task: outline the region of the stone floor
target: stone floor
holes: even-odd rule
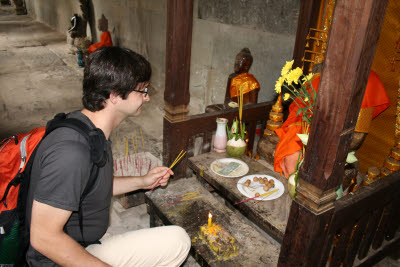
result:
[[[18,132],[26,132],[35,127],[42,126],[58,112],[66,112],[82,108],[81,101],[81,93],[82,69],[77,66],[77,55],[70,54],[65,35],[59,33],[27,16],[16,16],[12,8],[0,7],[0,82],[1,86],[0,93],[0,139]],[[118,158],[124,153],[123,149],[124,139],[135,140],[135,146],[129,145],[129,154],[145,152],[161,160],[162,144],[163,92],[158,92],[151,87],[150,91],[151,101],[144,106],[140,117],[126,120],[112,135],[114,157]],[[128,231],[149,227],[149,217],[144,204],[130,209],[124,209],[118,201],[114,200],[111,215],[111,223],[106,235],[112,235]],[[394,261],[388,258],[381,262],[376,266],[400,266],[399,261]],[[191,256],[183,266],[199,266]]]

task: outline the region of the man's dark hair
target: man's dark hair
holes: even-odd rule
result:
[[[82,101],[85,108],[93,112],[103,110],[105,101],[113,91],[123,99],[126,99],[129,93],[133,91],[139,83],[150,81],[151,71],[151,67],[149,62],[141,55],[126,48],[114,47],[104,47],[95,51],[89,56],[84,70],[83,87],[83,94]]]

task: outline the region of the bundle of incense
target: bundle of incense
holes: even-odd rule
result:
[[[205,197],[203,195],[199,195],[199,193],[197,192],[189,192],[191,193],[187,193],[175,195],[166,196],[165,198],[174,198],[173,200],[166,202],[162,203],[170,206],[179,203],[196,199]]]
[[[135,145],[137,149],[138,147],[138,143],[136,131],[135,131],[134,135],[135,133]]]
[[[245,84],[242,84],[238,90],[237,93],[237,98],[239,109],[239,123],[240,133],[242,130],[242,119],[243,103],[243,92]]]
[[[186,153],[186,150],[184,153],[183,150],[182,150],[174,161],[169,168],[170,169],[172,169],[180,160]],[[157,182],[151,189],[150,192],[154,191],[153,190],[159,183],[162,178],[162,176]]]
[[[276,189],[274,190],[273,190],[269,192],[264,193],[257,197],[255,197],[249,198],[239,202],[235,203],[234,205],[242,203],[256,198],[261,197],[265,197],[269,196],[279,190],[280,189]]]
[[[144,140],[142,130],[140,127],[140,131],[142,142],[142,146],[144,149]]]
[[[263,199],[259,200],[250,206],[251,207],[252,207],[265,199],[265,198],[270,196],[274,193],[278,191],[278,189],[276,189],[270,192],[267,193],[271,193],[270,194],[263,197],[261,198]]]
[[[239,112],[239,119],[241,123],[242,118],[243,102],[243,92],[245,83],[244,85],[243,83],[240,87],[238,96]]]
[[[136,152],[135,141],[133,138],[133,133],[132,135],[132,140],[133,150],[135,153],[136,156]]]

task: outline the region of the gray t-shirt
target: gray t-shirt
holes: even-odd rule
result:
[[[91,169],[93,164],[90,159],[90,148],[88,143],[84,136],[72,129],[64,127],[55,130],[48,135],[43,141],[39,147],[33,163],[28,197],[26,219],[30,228],[32,204],[34,199],[39,202],[44,203],[57,208],[68,210],[73,212],[65,227],[67,233],[74,239],[78,241],[82,241],[81,231],[79,226],[78,213],[80,197],[84,190],[89,178]],[[103,236],[107,229],[109,221],[109,212],[112,194],[113,172],[113,164],[111,148],[111,142],[107,141],[107,164],[99,170],[99,174],[94,185],[85,198],[82,204],[83,218],[83,234],[85,242],[92,242],[98,240]],[[30,245],[27,254],[27,261],[30,266],[57,266],[56,264],[35,250]],[[92,122],[83,114],[79,111],[74,111],[67,116],[78,119],[89,125],[90,128],[95,128]],[[63,249],[61,243],[59,249]]]

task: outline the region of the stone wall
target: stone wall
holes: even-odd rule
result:
[[[228,74],[233,72],[234,59],[237,53],[244,47],[248,47],[252,52],[254,59],[253,65],[250,71],[258,80],[261,86],[261,91],[259,95],[259,102],[273,99],[275,82],[285,61],[292,58],[300,0],[195,0],[194,13],[190,85],[191,101],[189,106],[191,114],[203,113],[206,105],[223,102]],[[103,13],[109,20],[109,29],[112,35],[114,44],[130,48],[144,55],[151,62],[153,70],[152,85],[159,92],[158,97],[163,97],[165,76],[166,16],[167,0],[90,0],[91,11],[95,18],[87,34],[93,35],[93,41],[98,41],[100,33],[94,24]],[[59,31],[65,33],[70,26],[70,18],[75,13],[81,14],[78,0],[26,0],[29,14]]]

